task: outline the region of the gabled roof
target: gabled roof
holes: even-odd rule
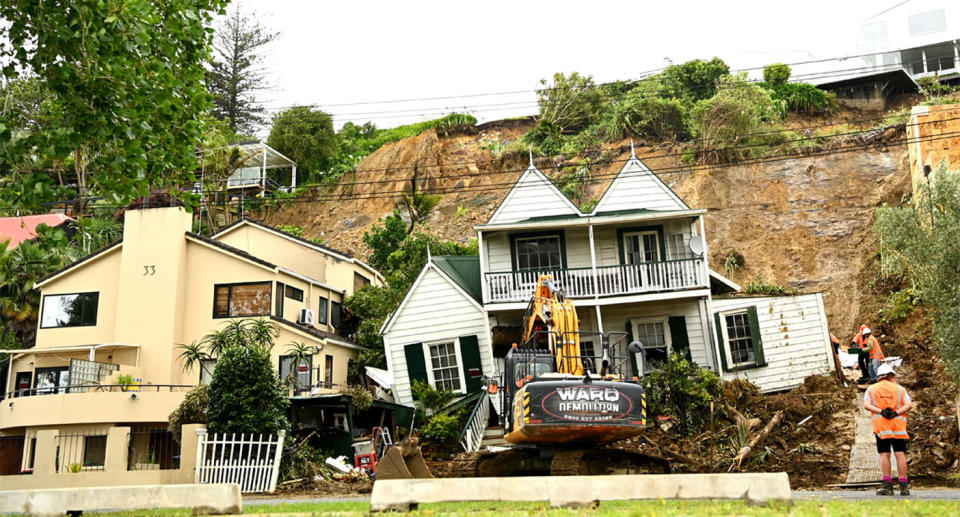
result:
[[[208,237],[191,232],[185,232],[186,236],[202,243],[208,244],[228,253],[238,257],[258,264],[274,270],[278,269],[278,266],[272,263],[239,249]]]
[[[361,349],[362,347],[339,335],[303,325],[298,324],[286,319],[271,315],[269,319],[292,331],[297,331],[319,339],[327,340],[348,348]]]
[[[577,215],[581,213],[579,209],[557,188],[555,184],[538,169],[531,160],[530,164],[511,189],[487,222],[488,225],[509,223],[526,218],[532,210],[543,215]]]
[[[8,248],[14,248],[21,243],[36,237],[36,227],[42,224],[52,227],[58,226],[67,222],[75,222],[75,220],[63,214],[43,214],[39,215],[33,215],[9,217],[0,218],[0,241],[9,239]]]
[[[214,239],[218,239],[224,235],[242,226],[246,225],[263,230],[296,243],[327,254],[344,261],[359,264],[382,280],[383,276],[377,270],[360,260],[354,257],[352,253],[335,249],[331,247],[323,245],[285,231],[257,220],[247,219],[242,219],[231,224],[223,228],[211,236]]]
[[[689,210],[690,208],[661,178],[654,173],[633,153],[631,144],[631,156],[624,165],[601,197],[591,215],[595,215],[599,213],[629,209],[668,210]]]
[[[99,249],[82,258],[67,265],[51,273],[40,278],[34,285],[35,288],[39,288],[50,281],[82,265],[85,265],[109,253],[122,247],[122,240],[118,240]]]
[[[477,301],[482,303],[479,256],[436,256],[431,259],[435,265],[463,290]]]

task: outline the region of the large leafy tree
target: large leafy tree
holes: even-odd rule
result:
[[[265,79],[266,73],[262,51],[264,47],[276,39],[278,33],[270,31],[250,15],[244,13],[237,5],[228,14],[218,26],[216,31],[212,64],[208,76],[209,89],[214,95],[214,113],[217,118],[227,121],[231,130],[238,133],[253,133],[267,121],[265,110],[258,97],[269,88]]]
[[[309,107],[304,106],[290,108],[274,116],[273,123],[267,142],[271,146],[298,163],[298,171],[304,171],[302,177],[307,181],[319,179],[328,168],[340,149],[339,140],[334,128],[332,118],[328,113]]]
[[[561,134],[574,134],[598,121],[606,100],[605,92],[595,84],[591,76],[582,76],[576,71],[567,76],[561,73],[555,73],[552,85],[545,80],[541,80],[541,89],[537,91],[540,114],[540,124]]]
[[[697,101],[711,98],[716,94],[719,85],[717,83],[720,78],[730,74],[729,66],[719,58],[715,57],[709,61],[698,59],[691,60],[679,65],[669,65],[660,75],[662,83],[668,90],[669,96],[691,101]]]
[[[76,0],[71,2],[18,0],[0,2],[0,17],[5,21],[0,58],[5,64],[2,72],[8,80],[33,75],[57,101],[57,118],[46,128],[14,135],[4,122],[0,122],[0,157],[7,155],[5,163],[22,163],[22,157],[35,156],[44,162],[70,161],[79,195],[102,194],[122,200],[144,195],[151,188],[192,184],[196,149],[202,130],[200,115],[210,107],[204,81],[204,65],[208,60],[212,14],[224,10],[227,0],[166,0],[162,2],[111,0]],[[0,193],[4,204],[30,208],[53,198],[52,180],[40,170],[4,170],[7,181]]]

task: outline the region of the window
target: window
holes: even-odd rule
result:
[[[643,263],[656,262],[660,260],[660,253],[658,239],[658,231],[649,231],[631,232],[623,234],[624,255],[627,264],[639,264]]]
[[[212,380],[213,375],[217,361],[217,359],[209,358],[211,359],[202,359],[200,363],[200,384],[209,384]]]
[[[354,272],[354,292],[355,292],[368,285],[372,282],[364,276],[358,273]]]
[[[460,375],[455,345],[453,342],[430,344],[429,349],[434,388],[438,390],[448,390],[459,391],[461,387]]]
[[[225,284],[215,285],[214,318],[252,316],[270,316],[271,282],[260,282],[258,283]]]
[[[325,355],[324,375],[324,379],[325,385],[329,388],[333,386],[333,369],[334,357],[331,355]]]
[[[44,296],[43,303],[43,311],[41,319],[41,328],[77,327],[82,326],[95,326],[97,319],[98,297],[100,293],[94,292]]]
[[[32,372],[28,371],[24,372],[16,372],[14,391],[13,396],[26,396],[30,395],[29,389],[30,390],[32,379]]]
[[[664,318],[660,320],[634,320],[634,339],[642,344],[642,366],[644,374],[651,372],[667,359],[670,351],[670,341],[669,329]]]
[[[286,289],[285,294],[286,297],[297,301],[303,301],[304,292],[302,289],[296,288],[292,286],[287,285],[285,289]]]
[[[103,467],[105,462],[107,436],[101,435],[97,436],[84,436],[83,467]]]
[[[323,296],[319,297],[316,315],[318,324],[328,324],[328,299]]]
[[[331,326],[335,328],[340,328],[342,321],[343,313],[342,304],[334,301],[335,302],[331,302],[330,321]]]
[[[289,383],[293,387],[298,390],[309,388],[312,384],[312,356],[308,356],[305,362],[294,364],[294,356],[290,355],[285,355],[279,357],[279,375],[282,382]]]
[[[671,233],[666,235],[666,244],[668,259],[671,260],[676,260],[690,258],[692,257],[692,253],[689,248],[688,244],[688,239],[684,233]]]
[[[726,313],[723,317],[724,325],[724,337],[730,353],[729,358],[731,366],[756,362],[756,349],[754,344],[750,318],[747,310],[730,313]]]
[[[581,360],[584,368],[593,372],[599,371],[599,359],[597,356],[595,346],[593,341],[582,341],[580,342],[581,352]]]
[[[274,314],[279,318],[283,318],[284,312],[284,298],[285,286],[282,282],[277,282],[276,286],[275,305]]]
[[[69,385],[69,367],[51,367],[47,368],[36,368],[36,375],[34,383],[35,393],[39,395],[62,393],[66,393]]]
[[[563,267],[561,251],[561,244],[559,234],[550,236],[526,237],[518,237],[514,239],[517,271],[561,269]]]
[[[908,21],[909,31],[911,36],[946,30],[945,9],[940,9],[928,12],[908,16]]]

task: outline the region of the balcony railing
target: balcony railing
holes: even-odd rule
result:
[[[595,276],[592,268],[574,268],[546,270],[498,272],[485,273],[488,303],[528,301],[540,275],[549,274],[557,285],[563,289],[567,297],[576,298],[638,294],[653,292],[674,291],[708,287],[708,280],[702,258],[684,259],[636,264],[624,264],[609,266],[597,266]]]
[[[85,384],[80,385],[53,387],[27,388],[19,389],[5,393],[4,398],[51,395],[102,392],[119,392],[138,393],[161,392],[185,392],[195,387],[195,385],[167,384]]]

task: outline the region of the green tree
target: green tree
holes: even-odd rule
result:
[[[764,67],[763,74],[764,82],[771,87],[787,83],[792,73],[792,69],[788,65],[781,63],[774,63]]]
[[[401,198],[402,203],[406,209],[410,220],[407,232],[408,234],[412,232],[417,224],[426,220],[426,219],[443,197],[439,194],[430,194],[424,191],[423,187],[418,179],[419,171],[415,169],[410,181],[410,193],[404,193]]]
[[[227,122],[231,130],[238,133],[253,133],[266,122],[265,109],[257,98],[268,89],[263,52],[265,46],[274,41],[278,35],[260,24],[253,16],[243,13],[240,6],[235,6],[218,26],[215,33],[213,58],[207,79],[210,91],[214,96],[214,116]]]
[[[367,259],[371,266],[382,272],[387,269],[389,256],[400,248],[407,235],[407,229],[399,211],[395,210],[392,214],[382,218],[363,234],[363,241],[371,251]]]
[[[736,76],[723,76],[718,81],[718,91],[713,97],[698,102],[691,111],[689,123],[692,135],[699,139],[696,145],[700,160],[734,160],[750,154],[752,150],[741,147],[752,143],[751,135],[762,131],[768,123],[780,118],[782,112],[780,106],[771,97],[768,91],[757,86],[746,83],[746,73],[741,73]]]
[[[960,171],[949,170],[945,162],[935,168],[930,181],[921,183],[915,197],[901,206],[883,206],[877,209],[874,229],[880,238],[880,252],[883,274],[907,280],[911,284],[913,295],[932,308],[934,342],[945,364],[955,380],[960,381],[960,292],[957,288],[957,272],[960,268],[960,176]]]
[[[719,79],[730,74],[729,66],[717,56],[709,61],[698,59],[691,60],[679,65],[670,65],[659,75],[664,86],[667,90],[669,96],[690,101],[697,101],[712,98],[717,92]]]
[[[35,338],[40,300],[40,292],[34,286],[38,280],[62,267],[68,260],[65,237],[61,239],[49,238],[45,240],[24,241],[14,248],[8,250],[6,242],[0,242],[0,313],[16,336],[18,342],[26,346],[32,346]],[[63,236],[63,232],[59,228],[47,229],[42,225],[37,229],[39,233]]]
[[[9,0],[0,4],[0,15],[6,28],[0,53],[5,77],[12,80],[24,75],[36,77],[57,101],[58,117],[46,129],[15,135],[4,122],[0,124],[0,154],[7,155],[3,163],[21,163],[26,156],[36,156],[46,164],[71,160],[79,195],[101,194],[124,201],[144,195],[152,188],[192,184],[196,147],[202,131],[201,116],[210,106],[204,83],[204,63],[208,60],[210,37],[207,29],[213,14],[222,10],[227,0],[169,0],[162,2],[132,2],[117,0],[76,0],[66,8],[61,3]],[[10,179],[0,190],[0,197],[6,204],[24,208],[35,207],[55,197],[50,181],[44,181],[45,172],[0,170]]]
[[[298,176],[301,169],[304,173],[304,182],[318,180],[324,174],[339,151],[340,142],[334,129],[331,116],[323,111],[304,106],[290,108],[275,115],[267,142],[272,147],[298,163]]]
[[[266,343],[258,326],[244,324],[234,327],[243,335],[235,337],[232,344],[224,350],[218,359],[209,388],[209,403],[207,411],[208,427],[211,432],[252,433],[272,434],[289,427],[287,412],[289,405],[287,390],[275,372],[270,355],[272,340]]]
[[[555,73],[552,85],[545,78],[540,82],[543,87],[537,93],[540,112],[539,119],[541,123],[563,135],[574,134],[599,120],[606,101],[604,91],[596,86],[591,76],[582,76],[576,71],[567,76],[561,73]]]

